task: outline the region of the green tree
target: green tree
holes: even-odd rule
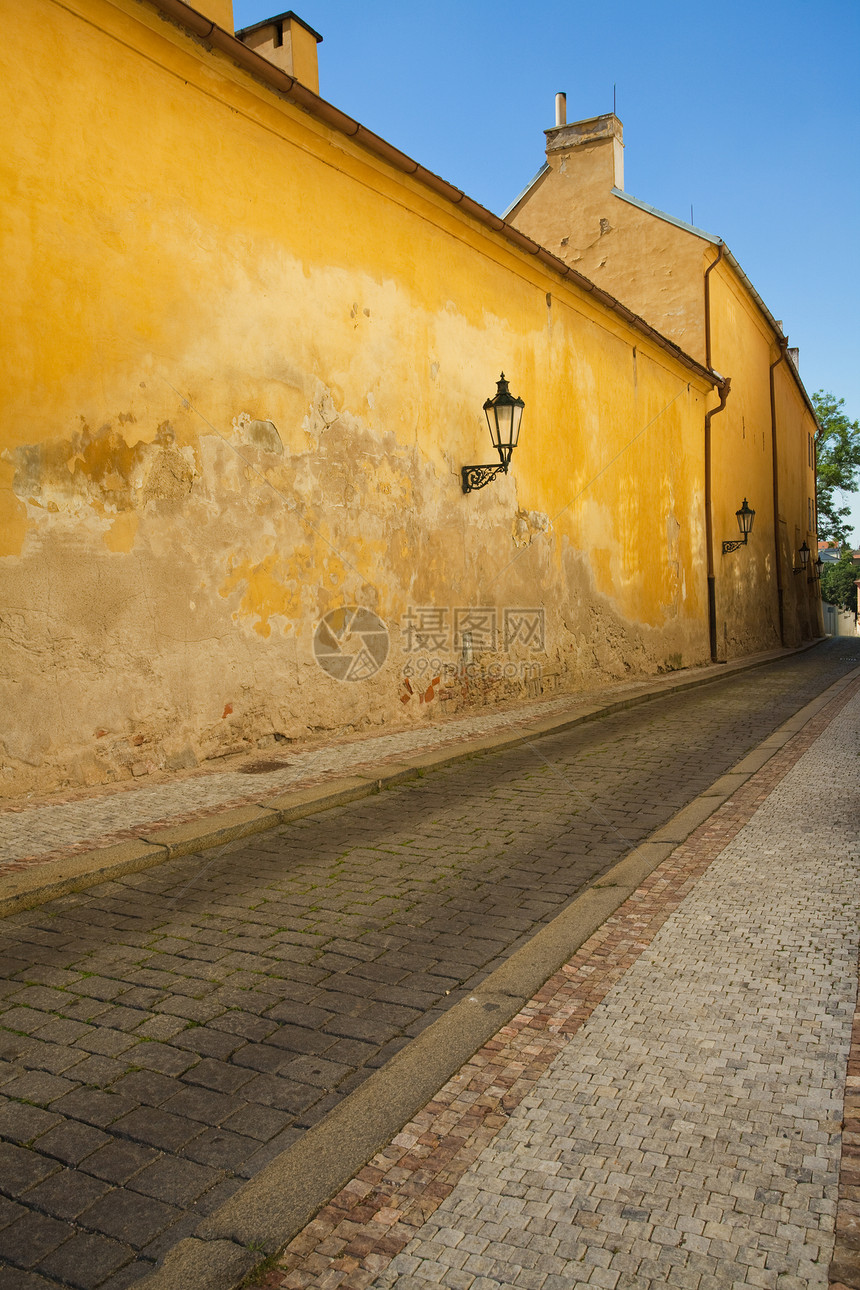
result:
[[[824,564],[821,575],[821,595],[825,602],[857,612],[857,588],[855,584],[860,575],[860,566],[854,563],[850,548],[846,547],[842,550],[838,561]]]
[[[860,422],[849,420],[844,411],[844,399],[836,399],[833,394],[817,391],[811,395],[821,430],[817,437],[817,467],[818,537],[845,546],[851,543],[853,527],[850,522],[850,506],[841,504],[845,495],[857,492],[860,469]]]

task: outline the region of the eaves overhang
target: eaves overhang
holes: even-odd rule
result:
[[[477,222],[499,234],[512,244],[532,255],[561,278],[573,284],[645,336],[681,364],[711,386],[721,387],[723,378],[700,363],[610,294],[470,197],[463,191],[433,173],[287,74],[182,0],[145,0],[169,21],[184,28],[201,42],[227,55],[240,67],[284,97],[463,211]]]
[[[506,220],[532,192],[543,178],[551,169],[549,163],[545,162],[528,185],[504,211],[502,218]]]

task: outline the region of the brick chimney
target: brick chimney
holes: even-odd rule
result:
[[[623,125],[614,112],[574,123],[563,123],[545,131],[547,160],[551,167],[569,173],[574,173],[585,165],[591,183],[598,182],[602,187],[623,189]],[[557,105],[557,117],[564,115]]]
[[[239,40],[315,93],[319,93],[317,46],[322,40],[321,36],[293,12],[289,11],[235,32]]]

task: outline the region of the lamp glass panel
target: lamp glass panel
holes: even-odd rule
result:
[[[498,438],[495,445],[499,448],[506,449],[512,445],[513,407],[509,404],[497,404],[495,408],[495,415],[497,423]]]
[[[511,408],[512,416],[511,443],[512,448],[517,446],[524,405],[516,402]]]

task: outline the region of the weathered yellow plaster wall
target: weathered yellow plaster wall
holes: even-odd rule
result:
[[[103,781],[319,734],[432,719],[441,712],[707,660],[702,424],[711,386],[623,320],[455,208],[275,94],[135,0],[34,0],[9,15],[0,57],[17,114],[3,118],[0,175],[9,221],[3,242],[2,493],[0,664],[4,792]],[[544,607],[546,650],[477,648],[478,676],[437,676],[433,649],[424,675],[407,649],[404,619],[414,607]],[[352,603],[371,608],[387,622],[392,643],[386,664],[366,682],[338,683],[315,663],[312,634],[324,613]],[[481,408],[503,368],[527,409],[510,475],[464,498],[459,467],[493,459]],[[524,670],[512,678],[485,669],[511,661]]]
[[[712,420],[712,479],[717,607],[717,641],[719,654],[725,658],[772,648],[780,644],[778,596],[774,541],[772,447],[769,381],[769,365],[776,353],[771,330],[728,265],[722,262],[711,273],[712,360],[719,372],[731,375],[731,391],[724,411]],[[745,496],[756,515],[749,544],[734,552],[722,554],[722,540],[735,540],[740,536],[735,512],[741,507]],[[717,253],[710,247],[702,262],[710,263]]]
[[[824,635],[823,614],[819,584],[814,563],[818,555],[815,507],[815,484],[812,452],[809,440],[814,437],[817,427],[800,393],[789,366],[792,360],[787,356],[774,370],[774,384],[777,424],[781,431],[778,455],[780,532],[785,570],[785,620],[794,642]],[[808,570],[795,574],[792,570],[800,565],[800,548],[805,540],[811,551]]]

